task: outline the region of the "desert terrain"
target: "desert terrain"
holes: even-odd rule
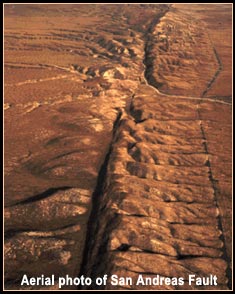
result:
[[[232,283],[232,5],[227,4],[53,4],[4,4],[4,277],[5,289],[58,289],[58,277],[68,275],[74,277],[83,275],[95,279],[106,274],[137,279],[140,273],[146,278],[158,275],[162,277],[184,277],[185,285],[112,285],[109,279],[107,285],[65,286],[61,289],[150,290],[215,290],[231,289]],[[22,286],[21,281],[24,274],[30,277],[55,275],[55,286]],[[191,273],[202,277],[217,275],[219,285],[199,286],[189,284],[188,277]]]

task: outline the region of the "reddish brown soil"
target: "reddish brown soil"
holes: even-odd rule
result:
[[[150,5],[144,4],[128,5],[65,5],[5,4],[4,11],[4,206],[5,241],[4,273],[5,289],[58,289],[58,277],[68,275],[75,277],[82,274],[95,278],[104,274],[132,277],[134,282],[140,273],[145,277],[161,276],[170,277],[182,277],[186,280],[183,286],[171,285],[153,286],[123,285],[113,286],[110,282],[105,286],[92,285],[90,289],[173,289],[220,290],[231,288],[232,169],[231,50],[231,5]],[[23,274],[30,276],[55,275],[56,283],[52,287],[34,286],[20,286]],[[203,286],[189,285],[187,280],[190,273],[200,276],[217,275],[218,285]],[[68,286],[63,289],[76,289],[76,286]]]

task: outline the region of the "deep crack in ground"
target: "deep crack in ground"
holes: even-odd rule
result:
[[[67,274],[74,276],[83,274],[94,278],[105,273],[131,277],[135,280],[139,272],[147,277],[159,274],[166,277],[182,276],[185,281],[184,289],[198,289],[195,285],[189,285],[187,275],[192,272],[204,276],[211,274],[217,275],[220,289],[231,288],[231,254],[230,229],[231,177],[229,166],[231,154],[230,145],[230,104],[227,92],[223,95],[215,89],[225,75],[228,65],[217,43],[208,40],[197,24],[198,12],[193,11],[194,21],[184,11],[184,7],[160,5],[113,6],[97,7],[82,5],[78,9],[75,5],[68,21],[71,28],[47,27],[47,22],[41,21],[37,33],[15,32],[7,26],[6,45],[7,51],[6,66],[6,127],[9,131],[5,134],[9,155],[6,159],[5,258],[5,278],[8,289],[18,288],[22,272],[37,275],[54,273],[56,277]],[[55,10],[49,6],[47,13],[51,14],[50,23],[56,24],[58,15],[67,13],[61,5]],[[14,19],[20,23],[23,13],[41,14],[29,6]],[[201,76],[195,65],[203,64],[207,74]],[[19,13],[9,6],[7,22],[11,23],[11,15]],[[18,49],[28,52],[29,61],[18,55]],[[216,142],[218,137],[224,139],[223,150]],[[116,288],[109,284],[104,289],[123,289],[123,284]],[[158,290],[182,288],[165,285]],[[107,19],[108,28],[96,9]],[[90,18],[89,25],[83,22],[88,14]],[[36,37],[45,41],[44,49]],[[178,71],[182,72],[180,79],[174,74]],[[17,50],[13,47],[12,38],[17,44]],[[206,88],[201,99],[199,92]],[[36,49],[31,60],[30,51]],[[10,137],[14,128],[16,137]],[[214,37],[211,27],[207,31]],[[173,40],[177,35],[179,45]],[[194,85],[198,78],[198,90]],[[17,90],[17,100],[13,92]],[[50,289],[57,289],[57,284]],[[14,151],[13,145],[19,149]]]

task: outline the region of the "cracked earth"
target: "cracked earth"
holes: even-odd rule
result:
[[[18,5],[9,4],[4,6],[4,85],[4,231],[5,235],[4,250],[5,289],[46,289],[41,286],[20,286],[22,276],[55,275],[56,283],[48,289],[58,289],[58,277],[68,274],[72,277],[83,275],[95,278],[105,274],[136,278],[141,274],[145,277],[182,277],[186,280],[184,286],[163,285],[159,286],[145,286],[144,290],[231,289],[232,232],[232,93],[231,70],[232,27],[231,4],[202,5],[146,5],[139,4],[131,5]],[[216,274],[218,280],[218,286],[191,286],[187,279],[191,273],[203,277]],[[124,289],[143,289],[143,285],[113,286],[109,283],[100,287],[92,284],[89,289],[119,290]],[[77,289],[72,286],[66,286],[62,289]]]

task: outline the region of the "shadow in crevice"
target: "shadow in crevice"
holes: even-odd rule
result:
[[[68,186],[64,186],[62,187],[50,188],[47,190],[39,194],[34,195],[28,198],[27,199],[14,204],[5,207],[13,207],[18,205],[22,205],[26,204],[31,203],[42,200],[49,197],[50,196],[59,191],[63,191],[73,188]]]

